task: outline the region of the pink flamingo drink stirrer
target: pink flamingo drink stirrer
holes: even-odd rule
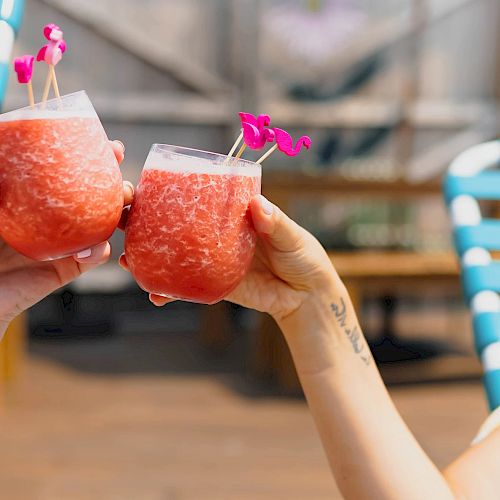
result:
[[[240,112],[239,115],[242,127],[241,132],[228,154],[228,158],[232,157],[233,154],[242,139],[245,141],[234,158],[240,158],[247,147],[257,150],[262,149],[267,142],[272,142],[274,139],[274,132],[270,129],[266,128],[270,125],[270,119],[269,115],[260,115],[257,117],[249,113]]]
[[[32,82],[32,78],[34,59],[34,55],[25,55],[14,59],[14,69],[17,75],[18,82],[22,84],[27,84],[29,103],[32,108],[35,104]]]
[[[52,82],[56,97],[60,98],[60,94],[55,71],[55,67],[60,61],[66,49],[66,43],[63,38],[63,31],[55,24],[52,23],[45,26],[42,33],[49,42],[40,49],[37,55],[37,61],[44,61],[48,64],[49,69],[42,97],[42,102],[46,102],[50,91],[50,87]]]
[[[279,128],[273,128],[276,140],[276,144],[265,153],[256,163],[260,164],[272,154],[277,148],[279,150],[288,156],[297,156],[303,147],[309,149],[312,143],[310,137],[306,136],[299,137],[294,148],[293,144],[293,140],[290,134],[284,130]]]
[[[271,142],[274,141],[274,132],[270,129],[266,129],[270,124],[270,116],[264,114],[257,117],[249,113],[240,112],[239,115],[241,121],[243,137],[244,142],[235,157],[240,158],[247,146],[255,150],[259,150],[263,148],[267,142]]]
[[[275,132],[271,129],[266,129],[261,132],[258,128],[250,123],[244,123],[242,124],[244,143],[236,156],[236,159],[240,157],[246,147],[247,146],[255,150],[259,150],[263,148],[267,142],[273,142],[275,137]]]

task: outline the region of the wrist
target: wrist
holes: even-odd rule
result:
[[[303,326],[306,325],[317,327],[329,321],[331,317],[330,313],[332,300],[338,297],[344,297],[349,299],[345,286],[336,273],[332,273],[319,283],[311,286],[310,290],[297,293],[303,293],[303,297],[298,307],[291,312],[282,316],[272,316],[280,327],[285,336],[290,335],[296,330],[303,330]]]
[[[372,364],[373,360],[368,346],[360,327],[346,288],[338,277],[333,276],[323,287],[319,287],[309,294],[299,307],[291,314],[276,320],[284,335],[293,357],[299,375],[309,375],[319,373],[329,369],[347,365],[360,368]]]

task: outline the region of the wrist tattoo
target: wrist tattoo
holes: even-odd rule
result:
[[[340,299],[340,303],[331,303],[330,307],[334,315],[337,322],[350,342],[355,353],[359,354],[364,363],[368,366],[371,362],[371,356],[369,349],[365,349],[366,345],[363,339],[358,327],[356,324],[351,327],[348,320],[345,302],[341,297]]]

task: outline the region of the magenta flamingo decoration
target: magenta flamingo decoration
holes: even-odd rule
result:
[[[62,58],[62,56],[66,50],[66,44],[63,38],[63,33],[57,25],[52,23],[45,26],[43,31],[45,38],[50,42],[39,49],[37,56],[37,61],[44,61],[48,64],[54,66],[58,64]]]
[[[303,136],[298,139],[294,148],[293,144],[293,140],[290,134],[284,130],[279,128],[274,128],[276,139],[277,148],[288,156],[294,156],[298,155],[302,147],[309,149],[312,143],[311,139],[307,136]]]
[[[252,149],[256,150],[260,150],[265,146],[267,142],[273,142],[275,137],[275,132],[271,129],[261,128],[261,129],[248,122],[242,122],[243,136],[244,141],[245,145]]]
[[[33,67],[34,59],[34,55],[25,55],[14,59],[14,69],[17,74],[18,79],[19,83],[27,84],[32,78]]]
[[[235,156],[235,158],[240,158],[247,146],[254,150],[262,149],[267,142],[272,142],[274,139],[274,132],[270,129],[266,128],[270,125],[271,120],[270,116],[265,114],[255,116],[250,113],[240,112],[239,115],[242,127],[241,132],[229,152],[226,162],[231,158],[243,138],[245,140]]]
[[[274,132],[271,130],[266,128],[270,123],[270,116],[264,114],[257,117],[249,113],[241,112],[239,114],[242,127],[242,133],[238,139],[241,141],[242,136],[244,141],[235,157],[240,158],[246,147],[257,150],[262,149],[267,142],[272,142],[274,139]]]
[[[244,140],[243,144],[234,158],[240,158],[246,147],[257,150],[262,149],[267,143],[276,140],[276,144],[269,149],[257,162],[260,164],[272,154],[277,149],[289,156],[294,156],[298,155],[302,148],[309,149],[312,143],[311,139],[307,136],[303,136],[298,139],[294,145],[293,139],[289,133],[282,129],[278,128],[268,128],[271,121],[270,116],[265,114],[256,116],[249,113],[242,112],[238,113],[241,121],[242,130],[239,136],[236,140],[226,158],[225,163],[228,163],[234,152],[243,138]]]
[[[245,123],[249,123],[253,125],[259,129],[261,132],[265,126],[266,127],[270,125],[271,120],[269,115],[265,114],[260,115],[256,117],[250,113],[240,112],[239,115],[242,125]]]
[[[276,127],[272,129],[275,134],[276,144],[265,153],[261,158],[256,161],[260,164],[266,159],[277,149],[279,150],[288,156],[297,156],[303,147],[309,149],[312,143],[311,139],[307,136],[303,136],[298,139],[294,148],[292,136],[289,133],[282,129]]]
[[[32,83],[32,78],[34,59],[35,59],[33,55],[25,55],[14,59],[14,69],[17,75],[18,81],[19,83],[27,85],[29,102],[31,107],[34,107],[34,97]]]
[[[60,27],[52,23],[45,26],[43,30],[44,36],[49,42],[40,49],[37,55],[36,61],[45,61],[49,67],[49,71],[45,85],[42,99],[43,103],[47,100],[51,83],[52,83],[57,97],[60,97],[59,89],[55,72],[55,67],[60,61],[67,47],[65,40],[63,38],[63,32]]]

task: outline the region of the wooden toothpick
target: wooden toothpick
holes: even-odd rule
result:
[[[258,164],[260,164],[270,156],[278,147],[278,145],[276,144],[271,148],[260,158],[255,162]]]
[[[31,80],[27,83],[28,93],[28,95],[29,103],[32,108],[34,108],[35,104],[33,88]]]
[[[240,132],[240,133],[233,145],[229,152],[227,156],[230,157],[232,157],[237,147],[241,141],[243,137],[243,132]]]
[[[243,137],[243,132],[242,130],[231,148],[228,154],[227,153],[227,158],[225,159],[224,164],[228,164],[230,161],[236,149],[241,141]]]
[[[236,159],[239,159],[241,157],[247,146],[245,142],[240,148],[238,152],[235,156]]]
[[[61,97],[59,90],[55,69],[54,65],[50,65],[49,68],[50,68],[50,72],[52,76],[52,81],[54,90],[57,98],[60,99]]]
[[[45,104],[48,98],[52,81],[52,74],[49,69],[45,83],[45,84],[42,96],[42,103]]]

